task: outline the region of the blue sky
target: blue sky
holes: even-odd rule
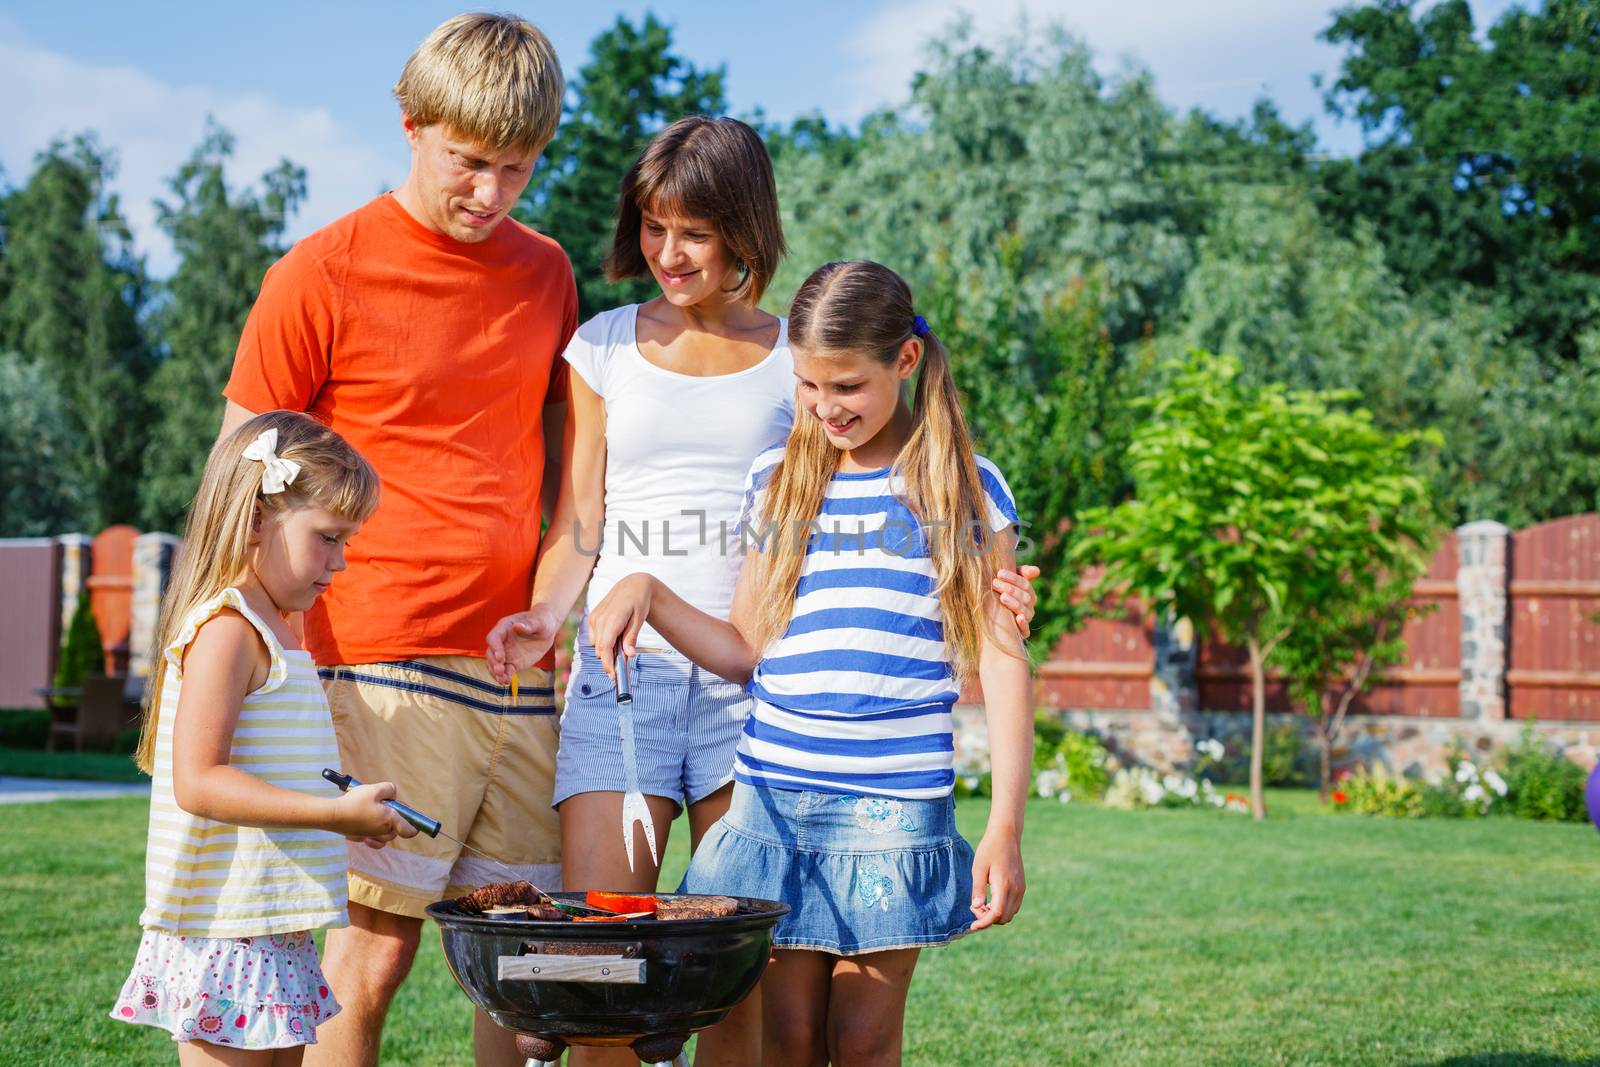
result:
[[[114,184],[156,273],[171,269],[171,252],[153,226],[151,202],[199,138],[206,114],[213,114],[238,137],[234,180],[250,181],[285,155],[309,170],[310,197],[291,233],[298,235],[323,224],[404,178],[408,162],[390,89],[406,56],[434,25],[464,8],[454,3],[284,0],[247,6],[185,0],[54,3],[0,1],[0,96],[7,116],[0,126],[0,165],[8,182],[24,180],[34,154],[56,135],[92,128],[116,153],[120,170]],[[1120,6],[1079,0],[995,0],[980,5],[952,0],[810,0],[804,3],[700,3],[519,3],[492,6],[526,15],[551,37],[570,75],[586,60],[588,42],[620,14],[636,21],[649,9],[675,28],[676,50],[700,66],[726,65],[729,102],[735,115],[759,108],[779,120],[817,109],[836,121],[851,122],[873,107],[902,101],[926,41],[966,7],[981,35],[1003,35],[1020,25],[1059,21],[1090,43],[1108,73],[1129,57],[1152,69],[1163,98],[1176,109],[1198,106],[1229,117],[1244,114],[1258,95],[1271,95],[1293,121],[1314,120],[1325,148],[1345,153],[1359,146],[1358,131],[1324,116],[1311,76],[1336,72],[1340,52],[1316,40],[1335,4],[1317,0],[1125,0]],[[1471,0],[1480,27],[1511,6],[1511,0]]]

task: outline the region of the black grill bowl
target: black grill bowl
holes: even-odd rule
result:
[[[784,903],[739,897],[739,910],[734,915],[709,919],[600,922],[548,921],[468,913],[449,900],[430,905],[425,912],[439,925],[446,962],[463,991],[500,1026],[524,1033],[556,1037],[573,1044],[622,1045],[644,1036],[691,1032],[718,1022],[754,988],[770,957],[775,924],[789,909]],[[605,955],[644,960],[642,984],[500,978],[501,958],[537,955],[553,960]],[[582,902],[582,894],[557,894],[560,899]],[[660,900],[691,896],[657,893]]]

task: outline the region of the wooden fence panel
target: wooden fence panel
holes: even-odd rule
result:
[[[1151,707],[1150,683],[1154,673],[1154,650],[1151,623],[1140,605],[1131,605],[1120,618],[1093,618],[1081,629],[1060,639],[1049,660],[1039,667],[1037,691],[1040,702],[1049,707],[1121,710],[1143,710]],[[1078,587],[1086,596],[1100,577],[1097,570],[1085,574]]]
[[[1549,721],[1600,721],[1600,514],[1586,514],[1549,522],[1513,533],[1509,554],[1507,711],[1510,718]]]
[[[1430,610],[1405,625],[1408,659],[1385,673],[1384,682],[1353,704],[1353,713],[1436,718],[1459,716],[1461,623],[1456,582],[1459,549],[1453,532],[1442,540],[1426,574],[1416,585],[1414,601]],[[1141,709],[1150,707],[1148,686],[1153,666],[1153,650],[1148,622],[1131,613],[1123,620],[1092,619],[1083,630],[1064,639],[1040,672],[1047,701],[1053,707]],[[1216,641],[1202,641],[1197,649],[1195,675],[1199,709],[1217,711],[1248,711],[1252,704],[1247,650]],[[1265,698],[1269,712],[1292,711],[1286,686],[1269,673]]]
[[[1414,585],[1413,602],[1426,613],[1407,621],[1402,634],[1407,646],[1407,660],[1385,672],[1383,682],[1353,703],[1352,712],[1430,718],[1455,717],[1460,715],[1461,629],[1460,607],[1456,575],[1459,561],[1457,537],[1453,532],[1441,540],[1427,573]]]
[[[1198,694],[1198,708],[1210,711],[1250,711],[1253,707],[1248,649],[1213,640],[1201,642],[1197,650],[1195,675]],[[1292,710],[1286,686],[1269,673],[1265,685],[1266,709],[1270,712],[1286,712]]]
[[[51,537],[20,539],[0,539],[0,588],[6,592],[0,599],[0,707],[37,707],[41,701],[34,689],[50,686],[60,637],[59,616],[59,547]]]

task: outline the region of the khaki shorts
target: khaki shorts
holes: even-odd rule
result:
[[[333,717],[344,772],[364,782],[393,781],[400,800],[441,822],[443,834],[434,839],[421,834],[377,850],[352,842],[349,852],[349,900],[384,912],[422,918],[427,905],[488,883],[523,877],[542,887],[557,888],[561,883],[559,821],[551,805],[559,731],[550,672],[532,669],[521,672],[515,707],[509,689],[493,682],[481,657],[435,656],[397,662],[319,668]],[[442,835],[451,834],[498,863],[464,850]]]

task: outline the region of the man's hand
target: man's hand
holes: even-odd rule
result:
[[[559,634],[560,622],[546,605],[536,604],[528,611],[507,616],[499,621],[489,633],[486,644],[486,656],[491,676],[501,685],[509,684],[512,676],[536,664],[547,654]]]
[[[1033,590],[1032,581],[1040,576],[1040,569],[1032,565],[1024,565],[1018,568],[1021,574],[1006,570],[998,571],[993,582],[993,589],[1002,603],[1014,617],[1020,635],[1026,640],[1031,634],[1031,621],[1035,614],[1036,596]]]

